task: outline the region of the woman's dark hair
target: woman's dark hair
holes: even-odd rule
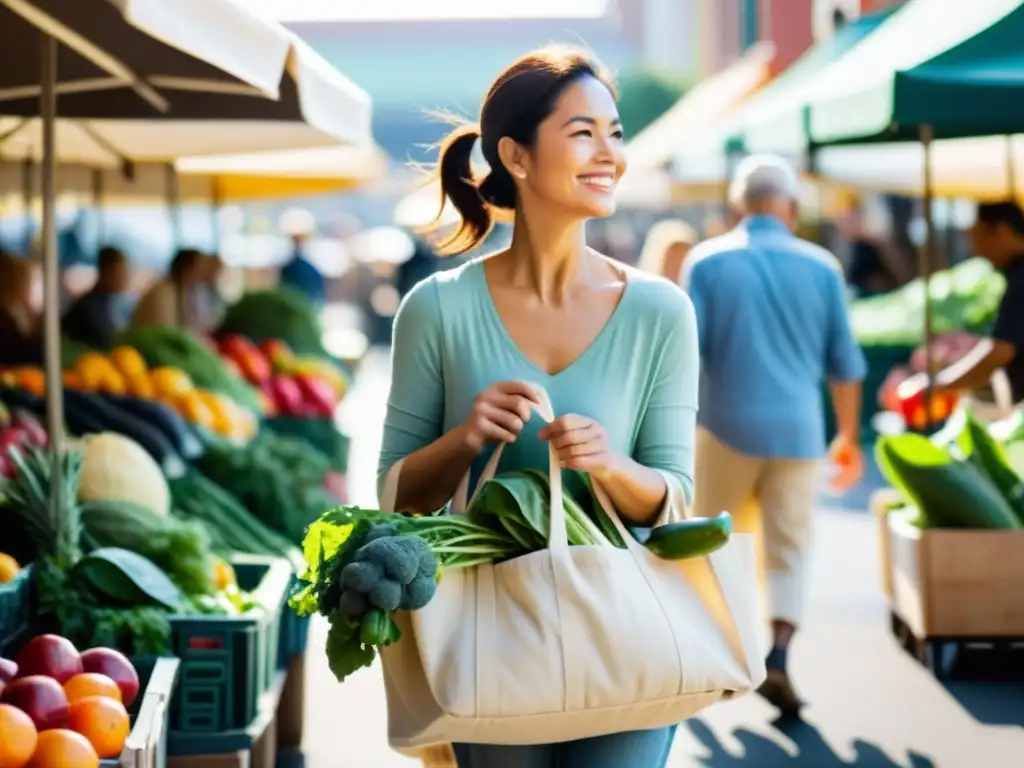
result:
[[[170,265],[169,270],[169,275],[172,281],[179,286],[183,284],[186,275],[194,270],[201,263],[204,258],[203,254],[199,251],[194,249],[182,249],[177,252]]]
[[[526,54],[504,70],[490,86],[483,103],[478,124],[466,124],[455,128],[441,143],[438,164],[433,176],[440,181],[442,193],[442,211],[445,198],[451,201],[461,219],[458,229],[441,243],[438,250],[443,255],[459,254],[473,249],[485,240],[494,225],[494,209],[514,210],[516,206],[516,189],[513,179],[498,157],[498,142],[507,136],[525,148],[533,145],[538,127],[551,113],[564,90],[578,80],[588,77],[598,79],[617,97],[612,76],[590,52],[570,46],[551,46]],[[472,150],[478,138],[490,172],[483,178],[474,178],[471,163]],[[436,230],[444,227],[440,213],[427,230]]]

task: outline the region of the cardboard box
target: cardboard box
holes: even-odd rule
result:
[[[892,579],[891,605],[894,611],[917,638],[981,639],[1004,638],[1024,638],[1024,530],[999,531],[979,530],[921,530],[909,522],[906,515],[887,515]]]

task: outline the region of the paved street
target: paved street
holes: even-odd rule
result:
[[[848,765],[867,767],[1018,768],[1024,763],[1024,686],[941,685],[896,646],[887,631],[887,608],[879,590],[874,520],[862,511],[827,510],[821,512],[810,623],[794,648],[793,672],[804,696],[811,702],[804,723],[792,728],[774,725],[772,711],[755,696],[717,707],[680,728],[670,765],[674,768],[728,768],[732,766],[829,768]],[[341,686],[334,682],[321,653],[325,628],[318,624],[311,643],[306,747],[308,768],[399,768],[418,764],[393,754],[386,747],[384,698],[377,669],[362,672]],[[387,380],[386,354],[371,352],[348,402],[344,426],[355,437],[349,488],[354,503],[374,504],[373,480]]]

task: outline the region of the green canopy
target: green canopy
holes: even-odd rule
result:
[[[675,162],[685,178],[687,167],[702,168],[706,165],[706,156],[734,152],[772,150],[771,132],[764,136],[766,121],[769,126],[782,115],[792,114],[795,119],[794,129],[802,136],[804,123],[799,109],[802,104],[800,94],[821,69],[835,61],[879,26],[889,13],[885,12],[866,16],[843,25],[832,38],[813,47],[758,93],[746,101],[714,131],[689,144],[676,155]]]
[[[819,74],[808,97],[810,138],[817,144],[919,139],[921,126],[931,126],[935,137],[960,137],[1015,133],[1024,125],[1024,4],[1021,0],[913,0],[893,14],[876,32]]]

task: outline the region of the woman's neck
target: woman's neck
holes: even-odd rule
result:
[[[504,278],[512,284],[531,289],[543,303],[560,304],[573,286],[587,270],[587,251],[584,222],[579,220],[557,221],[549,217],[524,215],[521,211],[516,217],[511,244],[508,250],[508,267]]]

